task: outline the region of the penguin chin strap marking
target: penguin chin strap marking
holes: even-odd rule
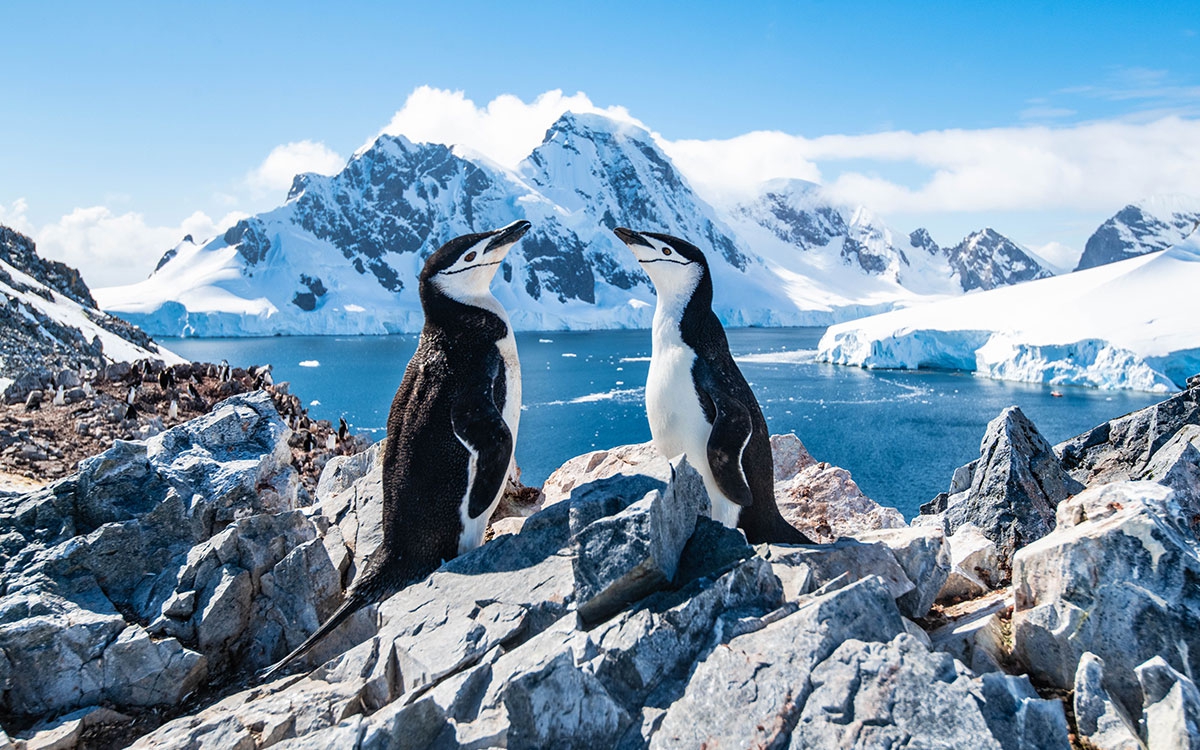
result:
[[[684,261],[668,258],[654,258],[656,259],[644,260],[638,260],[638,263],[643,264],[647,264],[661,262],[665,262],[672,263],[683,266],[689,265],[693,263],[692,261]]]
[[[443,275],[451,275],[471,270],[482,267],[498,265],[503,261],[494,261],[496,262],[477,263],[471,266],[451,271],[449,270],[439,272]]]

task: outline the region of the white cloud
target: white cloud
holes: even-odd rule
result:
[[[451,91],[422,86],[415,90],[379,134],[402,135],[415,142],[432,142],[465,147],[509,168],[513,168],[541,143],[547,129],[566,111],[602,114],[617,120],[645,127],[623,107],[599,108],[582,92],[567,97],[561,90],[547,91],[528,104],[516,96],[507,94],[497,97],[483,107],[479,107],[461,91]]]
[[[28,205],[24,198],[17,198],[9,208],[0,203],[0,224],[23,234],[32,234],[33,226],[27,216]]]
[[[753,133],[726,141],[685,141],[662,144],[700,191],[715,199],[732,186],[744,188],[774,177],[797,177],[810,180],[822,173],[834,176],[823,183],[835,198],[867,205],[885,215],[892,212],[923,213],[981,211],[1114,210],[1141,197],[1163,193],[1200,194],[1200,120],[1167,117],[1150,123],[1102,122],[1055,128],[1039,127],[913,132],[897,131],[858,136],[833,135],[810,139],[778,133]],[[885,178],[862,167],[863,162],[918,167],[923,176],[909,183]]]
[[[305,140],[276,146],[261,164],[247,175],[246,182],[253,189],[259,191],[275,191],[290,189],[295,175],[307,172],[329,175],[339,172],[345,165],[345,159],[322,143],[309,140]]]
[[[1060,273],[1071,271],[1077,265],[1081,255],[1081,249],[1070,247],[1055,240],[1042,245],[1031,248],[1036,254],[1053,266],[1055,271]]]
[[[59,220],[31,233],[36,241],[39,255],[64,262],[78,269],[89,286],[95,288],[133,283],[148,276],[164,253],[179,242],[185,235],[190,234],[198,241],[215,235],[246,215],[238,212],[231,213],[216,221],[198,210],[175,227],[148,225],[142,214],[134,212],[116,214],[106,206],[94,206],[76,209]]]

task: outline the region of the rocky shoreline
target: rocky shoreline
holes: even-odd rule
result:
[[[285,382],[269,384],[270,366],[246,369],[201,362],[171,365],[153,359],[132,363],[120,362],[93,369],[30,370],[0,391],[0,491],[15,487],[34,488],[75,473],[83,460],[109,449],[116,440],[143,440],[208,413],[219,401],[263,387],[292,428],[293,463],[308,491],[313,491],[325,463],[334,455],[351,455],[365,449],[371,442],[363,436],[337,437],[337,428],[328,421],[307,419],[307,410]]]
[[[278,386],[232,394],[206,412],[78,462],[78,470],[38,490],[0,497],[0,747],[462,747],[872,747],[1121,748],[1194,747],[1200,730],[1200,694],[1190,676],[1200,672],[1200,379],[1183,392],[1052,448],[1018,409],[1005,410],[985,431],[978,460],[964,466],[912,524],[865,498],[843,470],[815,461],[794,436],[774,436],[776,495],[787,518],[822,543],[807,546],[747,545],[742,536],[710,521],[700,478],[683,460],[659,457],[649,445],[617,447],[572,459],[535,491],[512,493],[494,518],[487,543],[346,623],[291,675],[261,686],[252,675],[300,642],[337,604],[364,559],[380,542],[380,448],[299,458]]]

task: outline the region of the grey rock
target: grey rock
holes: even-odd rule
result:
[[[946,540],[950,553],[950,570],[936,597],[936,601],[949,602],[977,597],[997,588],[1006,577],[997,545],[980,531],[974,524],[967,523],[962,525]]]
[[[812,691],[804,705],[791,739],[791,748],[825,747],[852,748],[898,747],[993,748],[1007,750],[1023,750],[1027,748],[1069,749],[1067,723],[1060,703],[1038,699],[1028,681],[990,673],[979,680],[949,655],[930,652],[911,636],[903,633],[888,643],[845,642],[811,673]]]
[[[1156,482],[1175,490],[1174,498],[1184,514],[1184,518],[1194,535],[1200,538],[1200,425],[1187,424],[1182,426],[1168,441],[1151,456],[1145,467],[1136,472],[1132,479]]]
[[[944,519],[945,532],[952,535],[964,524],[971,523],[997,545],[1002,571],[1007,569],[1016,550],[1048,533],[1054,528],[1055,507],[1066,497],[1083,489],[1082,485],[1066,473],[1053,450],[1019,408],[1014,406],[1007,409],[989,423],[980,447],[980,459],[975,463],[969,489],[949,497]],[[962,485],[965,480],[956,473],[955,485]]]
[[[1136,668],[1137,677],[1142,689],[1144,703],[1142,725],[1146,744],[1155,750],[1162,748],[1169,750],[1195,750],[1200,747],[1200,693],[1193,681],[1173,668],[1162,656],[1156,656]]]
[[[199,646],[203,651],[211,651],[225,647],[245,629],[250,612],[252,589],[249,572],[232,565],[224,565],[212,578],[201,595],[196,615],[196,629]]]
[[[1007,658],[1006,639],[1001,616],[1012,605],[1004,592],[997,592],[988,597],[978,599],[944,610],[943,614],[952,617],[951,621],[931,631],[929,637],[931,649],[950,654],[978,674],[1001,670],[1001,665]]]
[[[1080,659],[1075,678],[1074,687],[1073,706],[1078,735],[1100,750],[1144,750],[1145,746],[1135,729],[1135,725],[1120,707],[1112,700],[1103,684],[1104,660],[1090,652],[1085,652]]]
[[[510,682],[504,693],[504,703],[509,724],[506,741],[510,747],[546,747],[585,748],[612,746],[629,722],[629,717],[596,676],[585,670],[578,669],[570,653],[562,653],[541,670],[528,672]]]
[[[855,536],[864,531],[905,526],[903,516],[893,508],[885,508],[864,495],[845,469],[815,461],[795,435],[771,435],[774,469],[776,502],[787,521],[818,541],[831,541],[842,536]],[[545,506],[560,502],[570,496],[575,487],[617,475],[652,477],[666,484],[670,478],[670,463],[649,442],[592,452],[572,459],[550,475],[543,488]]]
[[[1044,700],[1038,697],[1027,675],[1016,676],[990,672],[979,678],[981,695],[983,699],[982,712],[989,728],[1004,750],[1031,750],[1044,748],[1048,750],[1070,750],[1067,721],[1062,703],[1056,700]]]
[[[801,605],[799,609],[755,631],[737,636],[696,664],[682,696],[669,705],[659,727],[650,740],[650,747],[735,747],[764,746],[786,742],[811,692],[810,674],[815,666],[829,657],[840,644],[847,640],[886,641],[905,630],[891,594],[881,580],[868,578]]]
[[[901,529],[889,529],[864,532],[856,537],[860,542],[870,543],[880,542],[888,547],[914,588],[897,599],[897,604],[904,617],[919,618],[927,614],[938,596],[949,575],[951,567],[950,547],[941,528],[906,527]]]
[[[125,723],[132,721],[132,717],[98,706],[92,706],[58,717],[48,724],[38,724],[18,737],[23,743],[22,750],[72,750],[80,746],[85,730],[98,725]],[[0,729],[0,748],[8,749],[16,747]]]
[[[833,544],[794,547],[779,545],[760,545],[760,553],[778,569],[780,566],[803,567],[811,572],[811,586],[817,589],[843,577],[847,583],[873,577],[885,585],[893,598],[898,602],[913,592],[916,588],[890,548],[882,542],[868,543],[844,537]]]
[[[594,521],[579,530],[574,539],[574,569],[579,616],[590,622],[597,622],[672,581],[683,549],[695,529],[697,517],[710,514],[709,500],[701,477],[681,456],[673,466],[672,481],[662,490],[655,490],[615,515]]]
[[[105,651],[102,661],[105,698],[116,704],[124,706],[150,706],[166,703],[177,704],[197,688],[207,677],[207,662],[203,655],[186,649],[174,638],[155,640],[142,628],[132,625],[126,628]]]
[[[9,683],[0,696],[4,711],[35,715],[108,700],[118,707],[178,702],[213,670],[224,670],[229,658],[271,622],[269,605],[261,593],[261,580],[293,545],[316,538],[312,524],[293,508],[298,501],[298,481],[286,442],[288,431],[266,392],[231,397],[207,415],[167,431],[143,443],[118,441],[109,451],[81,462],[78,474],[31,494],[0,498],[0,523],[15,543],[1,553],[0,642],[10,664],[28,677]],[[278,601],[305,593],[303,587]],[[280,516],[252,515],[283,510]]]
[[[1101,483],[1124,481],[1137,478],[1158,451],[1166,445],[1185,425],[1200,425],[1200,382],[1156,404],[1102,424],[1056,446],[1055,451],[1060,455],[1063,465],[1075,479],[1089,486]]]
[[[439,736],[453,732],[441,707],[431,698],[427,697],[406,705],[394,703],[374,714],[365,727],[360,746],[361,750],[421,750],[437,746]],[[449,736],[446,742],[440,743],[444,746],[449,745]]]
[[[1130,717],[1139,717],[1143,698],[1134,668],[1156,655],[1163,655],[1175,670],[1200,674],[1200,590],[1200,551],[1179,517],[1172,490],[1149,482],[1124,482],[1089,489],[1059,506],[1057,531],[1017,553],[1014,562],[1014,654],[1034,678],[1063,689],[1072,687],[1082,654],[1089,651],[1103,659],[1106,690]]]

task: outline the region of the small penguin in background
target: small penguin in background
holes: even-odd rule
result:
[[[137,395],[137,386],[131,386],[127,396],[126,404],[130,405],[134,405]]]
[[[172,397],[168,410],[168,418],[173,420],[178,417],[178,408],[179,410],[178,400]]]
[[[653,441],[659,452],[668,457],[684,453],[703,478],[712,504],[712,518],[727,526],[741,528],[752,545],[765,542],[808,544],[812,541],[788,523],[779,512],[774,495],[774,468],[767,426],[757,400],[730,354],[725,331],[712,310],[713,285],[705,254],[689,242],[664,234],[640,232],[620,227],[613,232],[628,246],[655,286],[657,301],[652,330],[652,352],[646,387],[646,405]]]
[[[167,367],[158,373],[158,382],[160,389],[165,392],[172,388],[174,388],[176,383],[173,368],[171,367]]]
[[[340,443],[345,441],[349,436],[349,428],[347,423],[343,417],[339,417],[339,424],[337,432],[337,441]]]
[[[428,258],[419,277],[419,294],[426,318],[419,342],[392,403],[383,455],[383,540],[351,586],[342,605],[310,638],[262,675],[265,681],[312,647],[358,609],[381,600],[436,570],[443,562],[480,545],[489,519],[501,498],[512,461],[521,407],[521,381],[515,338],[506,312],[489,288],[504,256],[532,225],[520,220],[501,229],[454,238]]]
[[[55,396],[53,397],[52,404],[56,406],[61,406],[65,405],[65,387],[59,384]]]

